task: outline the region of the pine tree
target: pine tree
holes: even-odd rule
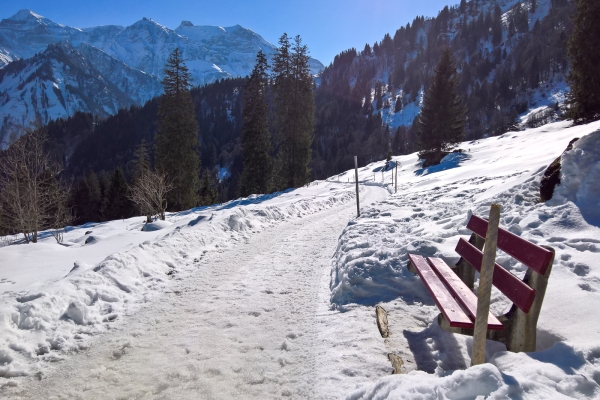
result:
[[[71,192],[70,204],[74,211],[75,216],[74,221],[75,224],[83,224],[89,222],[101,222],[101,212],[102,198],[98,179],[96,175],[93,171],[90,171],[87,176],[84,176],[73,188]]]
[[[214,180],[209,171],[205,170],[202,176],[200,183],[200,187],[198,195],[199,199],[199,206],[208,206],[214,204],[218,201],[218,194],[215,188]]]
[[[194,107],[189,90],[191,76],[183,60],[181,51],[177,48],[169,56],[164,70],[165,76],[162,82],[165,94],[160,99],[158,112],[159,118],[159,127],[156,138],[155,160],[157,169],[167,174],[174,189],[168,193],[168,203],[170,208],[174,210],[181,210],[190,208],[196,205],[197,201],[198,174],[200,161],[198,154],[198,129]]]
[[[134,181],[139,178],[146,172],[150,170],[150,164],[147,145],[145,139],[142,139],[141,143],[137,146],[135,150],[133,155],[132,168],[132,177]]]
[[[600,118],[600,75],[597,70],[600,63],[600,49],[597,44],[600,39],[600,3],[596,0],[575,0],[576,10],[573,20],[575,26],[569,42],[568,51],[571,61],[571,71],[568,78],[571,87],[567,103],[569,107],[567,115],[577,123],[588,122]]]
[[[424,166],[438,164],[445,154],[457,143],[462,142],[466,122],[465,117],[466,109],[461,98],[457,92],[458,78],[454,61],[449,49],[444,49],[441,58],[435,69],[429,90],[425,93],[423,105],[418,116],[416,127],[419,146],[420,150],[419,157],[425,160]]]
[[[278,127],[281,144],[279,151],[279,188],[298,187],[308,182],[310,170],[308,166],[311,159],[311,149],[314,133],[314,116],[315,108],[313,94],[313,83],[308,64],[309,59],[307,46],[303,44],[299,35],[295,36],[293,45],[290,44],[287,34],[283,34],[279,42],[280,46],[274,58],[274,83],[276,122]]]
[[[254,194],[268,193],[272,185],[272,173],[271,142],[268,123],[268,115],[269,109],[267,101],[268,77],[267,71],[268,67],[266,57],[260,49],[256,59],[256,64],[249,79],[246,84],[244,92],[244,107],[242,113],[244,123],[242,129],[242,145],[244,160],[244,167],[241,184],[241,191],[243,196]]]
[[[132,204],[128,197],[128,186],[123,172],[121,168],[116,168],[111,175],[107,189],[103,200],[102,213],[105,220],[124,219],[132,216]]]

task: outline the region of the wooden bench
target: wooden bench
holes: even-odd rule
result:
[[[554,249],[546,246],[539,246],[499,227],[497,247],[528,267],[523,280],[520,279],[496,263],[493,275],[493,285],[512,301],[513,305],[505,315],[496,317],[489,313],[488,318],[487,338],[504,343],[508,350],[515,352],[531,352],[536,350],[536,327],[554,258]],[[473,292],[475,270],[480,271],[483,257],[482,251],[487,230],[487,221],[474,215],[469,220],[467,226],[473,233],[469,241],[461,237],[455,249],[461,258],[455,266],[450,267],[440,258],[431,257],[425,258],[419,255],[409,254],[408,269],[414,273],[418,273],[442,313],[438,317],[439,325],[446,331],[473,336],[474,321],[477,308],[477,297]]]

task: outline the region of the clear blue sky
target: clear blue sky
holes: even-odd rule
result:
[[[361,51],[365,44],[381,40],[386,32],[392,34],[400,27],[413,20],[417,15],[434,16],[446,5],[456,4],[458,0],[281,0],[165,0],[161,1],[151,0],[142,1],[122,0],[0,0],[0,18],[10,17],[20,9],[27,8],[56,22],[70,26],[83,28],[92,26],[113,24],[127,26],[146,16],[171,29],[176,28],[182,20],[188,20],[197,25],[209,25],[228,26],[239,24],[256,32],[272,43],[277,44],[277,40],[284,31],[291,35],[300,34],[308,46],[312,56],[318,59],[326,65],[330,63],[335,55],[353,46]]]

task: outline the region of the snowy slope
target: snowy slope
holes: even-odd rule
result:
[[[418,97],[413,99],[401,88],[396,88],[392,91],[387,92],[387,85],[391,71],[387,69],[380,70],[374,79],[385,84],[383,92],[383,105],[390,105],[376,111],[376,102],[373,89],[370,100],[375,114],[380,112],[384,122],[391,127],[408,126],[412,125],[414,118],[418,115],[422,102],[423,90],[419,91]],[[516,34],[512,38],[508,38],[508,20],[519,0],[492,0],[488,1],[470,2],[467,9],[471,10],[466,19],[467,23],[477,19],[481,13],[493,12],[497,3],[503,12],[502,18],[504,25],[502,42],[500,48],[510,54],[521,38],[522,34]],[[532,109],[546,108],[557,103],[564,104],[564,95],[568,90],[562,73],[547,79],[543,86],[530,93],[528,99]],[[551,7],[551,0],[537,0],[536,13],[529,13],[529,28],[532,29],[536,23],[542,20],[549,14]],[[457,36],[463,23],[462,17],[459,16],[449,21],[452,27],[446,35],[451,40]],[[480,40],[475,48],[491,59],[494,48],[490,40],[486,41]],[[423,37],[425,47],[427,42],[427,36],[425,32],[430,22],[426,21],[426,28],[420,30],[419,35]],[[486,78],[488,82],[492,82],[496,71],[492,71]],[[402,102],[402,107],[399,111],[395,111],[397,101]],[[530,3],[521,1],[525,9],[530,10]],[[524,113],[522,117],[524,124],[527,120],[528,113]],[[414,55],[408,54],[408,59],[414,58]],[[468,63],[468,56],[464,61]],[[406,67],[409,61],[405,62]]]
[[[361,217],[355,218],[353,170],[297,190],[170,214],[158,230],[141,231],[143,217],[71,228],[65,235],[67,246],[59,246],[49,236],[37,244],[0,247],[0,393],[8,397],[37,398],[44,396],[95,398],[105,396],[188,398],[207,397],[276,398],[393,398],[446,399],[469,398],[596,398],[600,396],[600,267],[597,255],[600,250],[598,203],[600,160],[600,122],[576,127],[562,121],[539,128],[461,144],[464,153],[451,155],[439,166],[422,170],[415,154],[393,158],[399,165],[398,194],[391,184],[391,170],[382,172],[383,161],[360,168]],[[406,252],[437,255],[453,263],[456,240],[471,234],[464,228],[470,213],[486,216],[491,202],[502,204],[502,226],[531,241],[556,248],[556,257],[538,325],[538,352],[517,354],[505,352],[502,344],[488,342],[488,364],[469,369],[471,338],[442,331],[435,321],[438,311],[419,278],[406,271]],[[554,200],[538,203],[540,175],[575,136],[583,138],[563,157],[564,171]],[[391,335],[386,341],[379,336],[373,315],[376,303],[387,309]],[[392,376],[387,353],[395,353],[403,358],[405,375]],[[522,266],[499,253],[498,262],[517,275],[525,273]],[[496,314],[505,311],[508,303],[500,293],[493,292],[492,309]]]
[[[415,154],[393,158],[399,163],[398,192],[382,202],[364,210],[362,216],[349,224],[340,239],[331,274],[331,300],[334,307],[343,310],[380,304],[387,310],[392,334],[388,350],[403,357],[405,372],[417,369],[421,371],[383,379],[352,394],[347,398],[474,398],[481,395],[487,398],[597,398],[600,394],[600,327],[598,309],[600,302],[600,267],[597,254],[600,250],[600,226],[598,214],[600,123],[574,127],[562,122],[522,132],[509,132],[499,137],[461,144],[464,154],[452,154],[439,166],[421,169]],[[470,365],[471,338],[442,331],[437,324],[438,310],[419,278],[406,270],[407,252],[440,257],[453,264],[459,259],[454,249],[459,237],[467,237],[471,233],[464,227],[471,213],[487,217],[490,203],[502,204],[501,226],[535,243],[551,246],[556,250],[556,256],[538,325],[536,354],[516,354],[505,352],[503,344],[488,342],[488,364],[462,371]],[[583,137],[575,148],[563,157],[565,165],[556,197],[546,203],[539,203],[539,183],[545,169],[565,148],[573,137]],[[507,255],[499,254],[497,261],[517,276],[523,277],[526,269]],[[491,309],[497,315],[506,312],[511,303],[494,288]],[[380,162],[361,169],[360,180],[381,182]],[[391,170],[383,177],[391,192]]]

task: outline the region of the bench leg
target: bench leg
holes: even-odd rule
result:
[[[551,272],[553,259],[552,259],[545,275],[541,275],[529,268],[523,281],[536,291],[536,296],[529,313],[526,314],[517,307],[513,305],[508,313],[498,318],[505,328],[504,330],[487,330],[487,339],[498,341],[506,345],[508,350],[514,352],[532,352],[536,351],[536,343],[537,323],[542,306],[549,278]],[[438,317],[438,322],[441,328],[449,332],[473,336],[473,329],[457,328],[451,327],[441,313]],[[552,248],[544,246],[545,247],[555,253]]]

